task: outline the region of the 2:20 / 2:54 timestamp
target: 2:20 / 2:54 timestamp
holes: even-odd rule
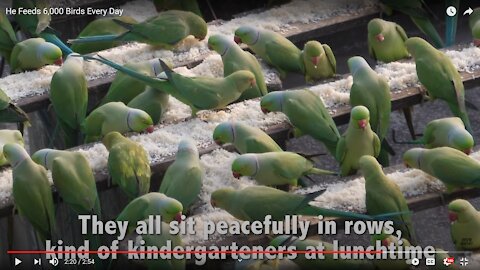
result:
[[[64,264],[67,265],[93,265],[95,262],[96,261],[92,258],[87,258],[89,259],[84,258],[80,259],[72,258],[68,258],[70,259],[64,259]]]

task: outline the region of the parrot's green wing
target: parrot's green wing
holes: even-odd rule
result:
[[[338,142],[337,144],[336,153],[336,160],[341,164],[342,164],[346,155],[346,150],[347,152],[346,146],[346,142],[345,137],[341,137]]]
[[[336,60],[332,50],[331,49],[327,44],[322,44],[322,46],[324,50],[328,60],[329,64],[332,69],[335,74],[336,72]]]
[[[395,28],[396,32],[399,34],[403,41],[405,41],[409,38],[408,37],[405,31],[402,27],[397,24],[396,23]]]
[[[381,143],[378,137],[374,132],[373,135],[373,142],[374,156],[377,157],[378,157],[378,156],[380,152],[381,147]]]
[[[180,174],[176,179],[172,179],[166,191],[164,194],[179,201],[183,206],[184,211],[187,211],[189,206],[196,200],[201,189],[202,185],[202,180],[203,172],[201,168],[197,167],[192,167],[186,171],[176,172]],[[185,180],[180,182],[175,182],[181,179]],[[192,196],[192,194],[196,194],[196,196]]]
[[[275,63],[279,67],[286,67],[290,70],[296,70],[300,66],[302,69],[302,73],[304,70],[304,68],[300,53],[295,50],[282,44],[277,43],[274,39],[273,41],[268,41],[265,45],[267,61]],[[298,58],[297,64],[292,62],[291,63],[290,59],[294,59]]]
[[[153,18],[154,19],[144,23],[132,25],[131,30],[132,33],[137,34],[153,41],[156,42],[166,43],[170,45],[174,45],[184,39],[184,37],[189,35],[189,28],[184,20],[172,15],[173,16],[164,16],[160,20]],[[153,35],[153,33],[163,33],[160,35]]]

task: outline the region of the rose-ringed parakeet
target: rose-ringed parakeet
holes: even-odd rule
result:
[[[130,101],[127,105],[128,107],[142,110],[149,114],[152,119],[154,125],[158,124],[161,121],[169,106],[169,95],[165,92],[153,89],[148,86],[145,90]]]
[[[256,84],[254,74],[246,70],[242,70],[235,72],[224,78],[198,77],[186,77],[174,72],[161,59],[160,62],[162,67],[166,74],[167,78],[156,78],[136,72],[126,67],[121,66],[99,56],[98,58],[87,56],[82,56],[86,59],[99,61],[125,73],[145,83],[155,89],[159,89],[167,93],[189,106],[192,110],[192,116],[196,116],[196,113],[201,110],[220,109],[224,108],[229,104],[238,99],[245,90]]]
[[[297,186],[298,179],[305,175],[314,174],[337,174],[334,172],[315,168],[313,162],[298,154],[290,152],[266,152],[268,153],[245,154],[241,155],[234,160],[231,167],[233,176],[236,178],[240,178],[242,176],[249,176],[255,179],[259,184],[269,186],[278,186],[287,184]]]
[[[446,102],[454,115],[462,119],[468,131],[472,134],[472,130],[466,109],[465,100],[465,93],[462,79],[458,71],[450,59],[442,52],[436,49],[423,39],[415,37],[407,40],[406,45],[408,50],[415,60],[417,75],[420,82],[426,88],[429,98],[433,99],[437,98]]]
[[[405,198],[398,185],[390,179],[384,174],[381,166],[374,157],[365,155],[366,156],[361,157],[358,163],[360,169],[365,179],[366,203],[367,213],[370,215],[379,215],[394,212],[403,212],[404,214],[391,218],[394,223],[394,227],[402,232],[402,237],[407,239],[411,242],[415,243],[416,239],[410,212]]]
[[[79,34],[77,38],[87,37],[91,36],[106,35],[122,34],[128,31],[113,20],[117,20],[132,24],[132,25],[138,23],[135,19],[129,16],[121,16],[119,17],[112,17],[100,18],[93,21],[88,24]],[[85,54],[99,51],[104,50],[118,46],[122,43],[118,41],[111,41],[99,42],[101,41],[94,43],[88,43],[72,44],[71,49],[75,52],[81,54]]]
[[[131,200],[149,192],[151,172],[148,155],[144,148],[137,143],[123,136],[117,132],[110,132],[101,140],[109,152],[108,161],[108,171],[113,183],[117,184],[128,196]]]
[[[370,236],[374,246],[376,241],[381,241],[382,246],[389,247],[393,247],[393,251],[400,251],[400,248],[402,248],[402,251],[411,246],[411,244],[408,240],[404,238],[400,239],[393,235],[389,235],[382,233],[383,234],[374,235]],[[404,258],[400,259],[399,260],[397,255],[397,259],[391,259],[387,257],[387,260],[379,259],[373,260],[374,265],[376,270],[407,270],[411,269],[410,266]]]
[[[355,106],[351,111],[350,121],[346,131],[338,142],[336,156],[337,160],[340,164],[340,175],[345,176],[355,174],[359,167],[358,162],[361,157],[365,155],[369,155],[376,158],[379,154],[381,145],[379,138],[371,128],[369,122],[369,110],[364,106]]]
[[[82,125],[83,130],[86,136],[85,142],[92,142],[101,139],[103,136],[112,131],[116,131],[121,133],[132,132],[139,132],[146,131],[150,133],[153,132],[153,122],[151,117],[144,111],[137,109],[130,108],[121,102],[110,102],[97,108],[86,117]]]
[[[0,89],[0,122],[7,123],[17,123],[22,128],[19,128],[22,133],[23,131],[23,125],[30,125],[28,116],[26,112],[25,112],[19,107],[15,105],[2,89]]]
[[[433,43],[435,47],[440,48],[444,46],[443,42],[439,34],[435,28],[429,17],[426,5],[423,0],[405,0],[401,1],[393,0],[380,0],[389,15],[392,13],[392,9],[408,15],[415,24]]]
[[[303,63],[301,50],[290,41],[282,35],[272,31],[264,29],[260,29],[249,26],[240,26],[235,32],[234,40],[237,44],[244,43],[257,55],[271,65],[276,68],[282,78],[285,78],[287,72],[292,72],[301,74],[305,74],[305,67]]]
[[[183,206],[184,213],[189,209],[189,208],[197,199],[201,190],[204,176],[204,170],[200,164],[198,151],[196,146],[191,140],[182,140],[179,145],[174,162],[170,165],[166,171],[158,191],[166,195],[179,201]]]
[[[74,209],[76,213],[90,215],[94,214],[101,218],[101,212],[100,201],[97,190],[94,175],[88,161],[82,153],[50,149],[42,149],[32,155],[32,160],[41,165],[52,172],[52,176],[55,187],[64,201]]]
[[[199,40],[203,40],[207,34],[207,24],[201,17],[191,12],[176,10],[171,10],[158,13],[159,14],[143,22],[134,24],[113,19],[113,21],[124,28],[126,32],[119,34],[91,36],[85,37],[81,37],[71,40],[67,42],[74,44],[121,41],[122,42],[138,42],[169,49],[173,48],[177,44],[188,36],[192,35]]]
[[[260,129],[246,124],[242,122],[223,122],[216,127],[213,133],[213,140],[219,145],[230,143],[234,145],[237,151],[241,154],[252,153],[279,152],[284,151],[270,136]]]
[[[338,258],[334,258],[334,256],[331,252],[335,250],[333,244],[328,242],[311,239],[300,240],[295,236],[282,235],[274,238],[269,245],[277,248],[282,247],[295,247],[295,251],[313,251],[312,248],[317,248],[321,245],[324,249],[325,253],[321,255],[319,254],[305,254],[299,253],[293,261],[302,269],[308,270],[327,269],[337,270],[350,269],[374,270],[375,269],[371,261],[365,260],[350,260]],[[319,256],[324,256],[323,258],[319,258]]]
[[[3,166],[9,164],[7,159],[6,158],[3,153],[3,146],[7,144],[11,144],[15,143],[18,144],[23,147],[24,146],[24,142],[22,134],[17,130],[13,130],[3,129],[5,130],[0,130],[0,149],[2,149],[2,151],[0,154],[0,166]]]
[[[232,40],[222,35],[214,35],[209,37],[208,44],[209,48],[214,50],[221,55],[224,66],[224,75],[225,77],[239,70],[246,70],[250,71],[255,75],[256,85],[248,89],[240,96],[239,100],[249,99],[263,96],[268,93],[263,72],[258,60],[250,53],[244,50]]]
[[[462,199],[458,199],[449,203],[448,207],[449,213],[449,218],[451,222],[450,226],[451,236],[454,244],[457,250],[475,250],[480,249],[480,233],[478,229],[480,228],[480,212],[475,209],[468,201]]]
[[[53,74],[50,86],[50,99],[60,126],[64,132],[65,136],[65,142],[67,147],[73,147],[79,143],[81,125],[85,119],[87,111],[88,99],[88,88],[85,74],[83,70],[83,59],[79,57],[72,57],[71,53],[67,58],[63,66]]]
[[[437,178],[444,183],[449,192],[459,188],[480,187],[480,163],[464,153],[456,149],[448,147],[440,147],[431,149],[413,148],[405,152],[403,156],[403,160],[407,167],[410,167],[422,170],[424,172]]]
[[[336,60],[332,50],[327,44],[322,44],[317,41],[308,41],[304,46],[302,53],[302,59],[304,63],[305,69],[305,78],[308,83],[312,83],[317,80],[333,77],[336,72]]]
[[[323,143],[331,154],[335,156],[337,144],[340,135],[334,122],[330,114],[320,98],[312,92],[308,90],[295,90],[291,91],[279,91],[270,93],[263,97],[260,103],[261,109],[264,113],[281,111],[286,115],[294,128],[294,134],[297,136],[304,135],[309,135]]]
[[[463,121],[457,117],[451,117],[447,118],[437,119],[428,123],[425,128],[422,138],[411,142],[399,142],[402,144],[422,144],[428,149],[445,146],[454,148],[468,154],[472,152],[474,145],[474,141],[473,137],[465,128]]]
[[[169,223],[174,220],[179,221],[180,223],[183,209],[182,204],[178,201],[163,194],[158,192],[150,192],[136,198],[129,202],[117,217],[116,221],[128,221],[128,231],[130,232],[137,227],[137,222],[147,219],[151,216],[160,215],[163,222]]]
[[[13,49],[13,48],[18,41],[14,31],[6,15],[3,10],[0,10],[0,57],[2,57],[6,59],[7,63],[11,62],[10,61],[10,56]]]
[[[368,42],[369,54],[376,60],[381,61],[386,63],[395,61],[409,57],[409,54],[405,45],[405,42],[408,38],[404,29],[396,23],[376,18],[368,22]]]
[[[272,220],[278,221],[284,220],[286,215],[316,216],[320,215],[332,217],[342,217],[352,219],[370,220],[375,218],[368,215],[323,208],[310,205],[309,202],[313,200],[321,194],[324,190],[307,195],[303,195],[291,193],[265,186],[250,186],[240,190],[236,190],[232,188],[224,188],[216,190],[212,193],[210,202],[212,206],[221,208],[228,212],[237,219],[248,221],[263,221],[267,215],[271,215]]]
[[[14,73],[18,73],[27,70],[31,70],[38,69],[46,65],[53,64],[60,65],[63,63],[62,56],[62,51],[55,45],[49,42],[47,42],[42,38],[31,38],[18,43],[13,48],[10,60],[10,68]]]
[[[388,144],[385,140],[390,126],[391,100],[390,88],[386,79],[375,72],[368,64],[365,59],[359,56],[355,56],[348,60],[348,65],[353,78],[353,83],[350,90],[350,105],[353,107],[361,105],[365,106],[369,111],[370,118],[369,122],[373,131],[376,133],[382,143],[379,159],[380,163],[384,166],[389,166],[389,159],[387,150]]]
[[[479,47],[480,45],[480,8],[476,8],[473,12],[469,17],[469,25],[473,38],[473,42],[475,46]]]
[[[18,144],[7,144],[3,146],[3,153],[5,157],[12,166],[13,186],[12,190],[15,206],[21,215],[27,218],[37,232],[40,241],[44,243],[47,238],[51,240],[55,230],[55,213],[52,193],[46,169],[34,162],[30,157],[23,147]]]

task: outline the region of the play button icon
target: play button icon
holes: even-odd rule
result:
[[[23,262],[19,259],[17,258],[15,258],[14,263],[16,267],[18,265]]]

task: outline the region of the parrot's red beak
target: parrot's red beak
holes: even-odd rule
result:
[[[256,82],[255,78],[254,78],[250,80],[250,83],[251,87],[255,87],[256,86]]]
[[[404,164],[406,168],[410,168],[409,164],[406,162],[404,162]]]
[[[315,56],[317,57],[312,57],[311,60],[312,64],[316,67],[318,65],[320,58],[320,56]]]
[[[233,177],[237,179],[239,179],[242,175],[240,173],[236,172],[232,172]]]
[[[470,155],[472,152],[472,148],[467,149],[463,150],[464,153],[468,155]]]
[[[180,212],[176,214],[175,219],[179,224],[182,222],[182,213]]]
[[[389,241],[387,239],[383,239],[381,242],[383,247],[384,245],[385,247],[389,246]]]
[[[480,39],[474,39],[474,41],[473,42],[476,47],[480,47]]]
[[[263,107],[261,107],[261,111],[265,114],[266,114],[270,112],[269,110]]]
[[[449,212],[448,216],[450,221],[453,222],[457,220],[458,219],[458,215],[457,214],[453,212]]]
[[[365,129],[368,123],[368,120],[364,119],[358,121],[358,125],[361,129]]]
[[[147,126],[146,131],[148,133],[152,133],[154,130],[154,126],[152,125],[148,127]]]
[[[241,38],[237,36],[234,36],[234,42],[238,44],[241,44],[242,42]]]
[[[216,144],[221,146],[222,145],[224,144],[220,141],[221,140],[215,139],[214,141]]]
[[[63,60],[60,56],[60,58],[54,61],[54,64],[60,66],[63,64]]]
[[[215,201],[211,199],[210,202],[211,206],[215,208],[216,206],[216,202]]]
[[[376,41],[383,42],[384,40],[384,36],[381,34],[379,34],[374,37],[378,40]]]

